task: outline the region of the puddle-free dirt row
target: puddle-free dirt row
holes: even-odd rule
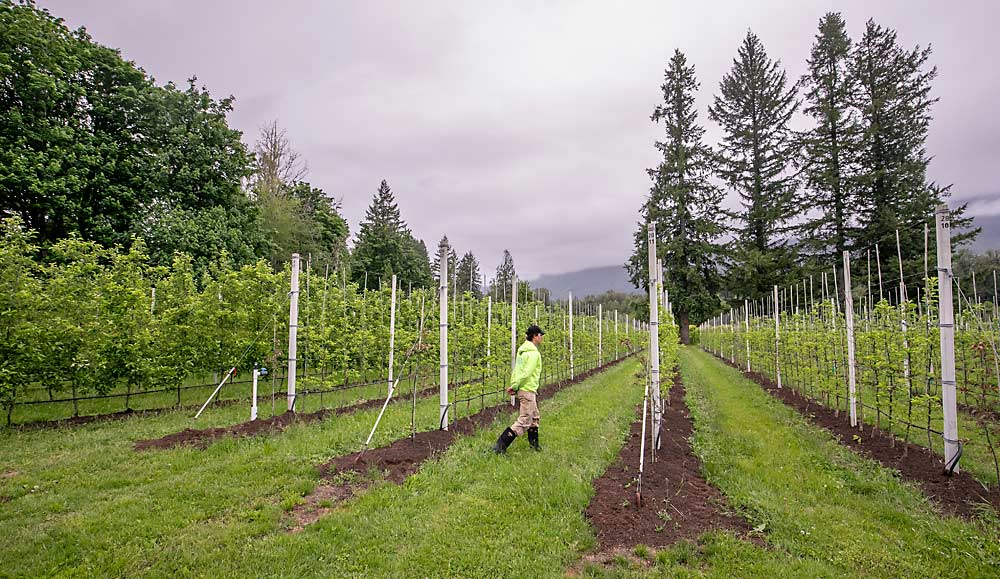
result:
[[[690,442],[694,427],[684,400],[685,389],[677,373],[664,406],[660,448],[656,453],[655,461],[650,461],[650,433],[647,426],[646,457],[642,481],[641,504],[636,505],[635,492],[641,442],[641,404],[638,419],[632,424],[630,433],[617,458],[600,477],[593,480],[595,494],[585,513],[595,529],[601,553],[612,553],[641,544],[651,547],[664,547],[685,539],[695,539],[706,532],[717,529],[730,530],[745,536],[751,529],[745,519],[727,510],[724,495],[704,479],[701,473],[701,461],[693,452]]]
[[[322,420],[327,418],[380,407],[385,403],[384,398],[377,398],[346,406],[322,409],[314,412],[302,413],[289,411],[264,419],[243,422],[230,426],[195,429],[190,428],[158,438],[137,441],[134,446],[135,450],[140,451],[154,449],[167,449],[179,446],[189,446],[201,449],[205,449],[217,440],[228,437],[245,437],[279,433],[294,423],[309,423]],[[417,392],[418,399],[437,394],[439,390],[438,385],[431,385]],[[406,393],[400,392],[389,402],[392,404],[413,399]],[[451,385],[457,387],[480,381],[471,380]]]
[[[311,494],[305,497],[305,502],[295,507],[291,513],[290,531],[294,532],[319,519],[333,508],[337,502],[345,500],[362,491],[374,483],[383,480],[400,484],[419,470],[423,462],[446,450],[460,436],[474,434],[479,428],[491,425],[498,416],[513,411],[514,407],[505,401],[454,421],[448,426],[449,430],[435,430],[419,432],[413,437],[400,439],[385,447],[356,452],[338,457],[318,467],[322,481]],[[538,401],[550,398],[560,391],[627,360],[627,356],[580,374],[573,378],[540,388]]]
[[[1000,512],[1000,489],[994,488],[987,489],[967,472],[962,471],[951,476],[945,475],[943,458],[925,447],[900,440],[890,433],[871,425],[864,424],[862,429],[852,428],[844,413],[838,414],[833,410],[789,387],[779,388],[768,376],[755,372],[748,372],[723,358],[719,359],[739,371],[777,399],[796,410],[812,422],[830,431],[841,444],[900,473],[903,479],[914,483],[946,513],[968,518],[974,516],[985,502]]]

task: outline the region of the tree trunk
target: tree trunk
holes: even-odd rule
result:
[[[680,340],[682,344],[688,345],[690,342],[689,319],[687,311],[678,311],[678,320]]]

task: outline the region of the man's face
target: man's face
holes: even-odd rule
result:
[[[541,344],[543,340],[543,336],[542,334],[538,334],[534,336],[532,340],[533,344],[537,346]]]

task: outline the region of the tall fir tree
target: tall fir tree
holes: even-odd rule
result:
[[[814,120],[815,126],[803,135],[802,164],[805,182],[809,191],[809,203],[816,215],[808,220],[803,230],[804,244],[814,262],[813,267],[827,269],[843,252],[851,247],[856,233],[855,221],[852,217],[857,201],[858,152],[860,148],[861,127],[857,112],[851,105],[856,89],[856,78],[849,73],[851,42],[840,14],[830,12],[821,18],[808,62],[808,73],[801,78],[805,102],[804,112]]]
[[[869,249],[878,244],[891,250],[898,229],[906,277],[919,276],[923,269],[924,225],[933,219],[934,207],[950,196],[949,187],[928,182],[926,173],[929,160],[925,145],[931,119],[931,108],[938,99],[931,96],[931,83],[937,74],[936,68],[928,65],[931,49],[918,46],[906,51],[898,44],[896,32],[868,20],[864,35],[854,48],[851,61],[851,73],[858,87],[853,104],[859,110],[863,129],[859,158],[859,194],[860,226],[857,245],[858,249]],[[963,228],[971,225],[971,218],[964,218],[965,204],[953,208],[952,228]],[[953,237],[953,241],[960,243],[972,238],[979,232],[975,229]]]
[[[396,274],[400,287],[426,287],[431,283],[430,268],[424,245],[415,239],[402,218],[393,193],[384,179],[374,196],[359,229],[357,241],[353,254],[352,278],[360,285],[367,283],[368,289],[378,289],[380,277]]]
[[[755,298],[770,294],[772,286],[795,276],[796,256],[792,241],[796,226],[795,218],[805,209],[795,196],[797,184],[792,165],[797,154],[797,140],[788,125],[798,106],[795,85],[790,86],[779,61],[771,61],[757,35],[748,32],[729,73],[724,76],[709,112],[709,117],[723,128],[724,137],[720,147],[718,175],[739,195],[742,207],[736,218],[736,236],[733,246],[729,285],[732,299]]]
[[[448,239],[445,234],[439,242],[437,250],[432,261],[431,269],[435,283],[440,283],[441,256],[443,248],[448,247],[448,261],[449,287],[453,287],[455,283],[458,258],[455,250]]]
[[[717,241],[724,230],[724,214],[718,210],[725,194],[711,182],[714,167],[713,152],[702,141],[705,131],[698,123],[695,95],[699,87],[694,68],[681,51],[676,50],[665,72],[665,79],[662,87],[663,103],[657,105],[650,120],[664,123],[666,139],[655,144],[664,158],[657,168],[647,170],[653,181],[650,195],[641,209],[642,218],[635,236],[635,249],[626,266],[634,286],[644,288],[648,285],[648,224],[656,224],[657,252],[663,259],[665,283],[670,293],[679,326],[681,343],[690,343],[689,322],[699,323],[716,312],[720,305],[718,295],[721,285],[717,262],[724,251]]]
[[[495,295],[497,300],[510,301],[512,296],[512,282],[516,274],[513,259],[511,253],[506,249],[504,249],[501,263],[497,266],[494,282]]]
[[[476,297],[481,297],[482,293],[480,266],[473,253],[469,250],[458,262],[456,269],[456,282],[459,293],[469,292]]]

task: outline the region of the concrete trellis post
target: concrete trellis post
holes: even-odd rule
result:
[[[487,333],[486,356],[486,365],[487,373],[489,373],[491,362],[490,360],[491,356],[491,346],[492,324],[492,296],[487,296]]]
[[[956,379],[954,340],[954,324],[951,251],[951,218],[947,205],[940,204],[935,212],[936,226],[939,291],[939,316],[941,363],[941,390],[944,421],[944,438],[946,470],[950,469],[954,472],[958,472],[958,462],[960,447],[958,436]]]
[[[615,359],[617,360],[619,357],[619,339],[618,316],[618,312],[616,309],[614,312],[614,317],[615,349]]]
[[[296,391],[296,373],[298,304],[299,292],[299,279],[300,257],[299,253],[293,253],[292,258],[289,315],[289,336],[287,382],[287,409],[290,411],[294,410]]]
[[[440,341],[439,392],[439,403],[440,407],[439,424],[443,430],[448,430],[448,415],[449,405],[448,382],[448,273],[448,253],[449,249],[446,245],[442,249],[440,261],[439,288],[439,337]]]
[[[513,373],[516,365],[517,341],[517,278],[515,273],[512,277],[511,326],[511,372]],[[516,397],[511,395],[511,405],[515,404]]]
[[[603,365],[603,325],[602,304],[598,304],[598,317],[597,321],[598,331],[598,366]]]
[[[846,324],[848,359],[848,393],[850,413],[850,422],[852,427],[858,427],[856,395],[856,374],[855,351],[854,320],[854,308],[850,272],[850,259],[849,252],[845,250],[843,254],[844,282],[844,309],[846,317]]]
[[[659,297],[658,276],[658,262],[656,256],[656,241],[655,224],[650,223],[647,230],[649,277],[649,307],[650,319],[649,323],[651,392],[653,397],[653,410],[652,425],[657,444],[652,445],[654,449],[658,446],[661,408],[660,407],[660,384],[658,318],[658,301]]]
[[[388,359],[388,372],[387,395],[392,394],[393,384],[394,354],[395,320],[396,316],[396,302],[397,278],[394,273],[391,278],[391,295],[390,318],[389,350]]]
[[[745,327],[746,337],[745,335],[746,353],[746,364],[748,372],[752,371],[750,358],[751,356],[751,352],[749,328],[749,302],[745,298],[744,307]]]
[[[575,368],[573,336],[573,297],[572,292],[570,292],[568,305],[569,313],[569,338],[570,378],[575,379]]]
[[[782,384],[780,364],[780,327],[779,322],[780,314],[780,310],[778,306],[778,290],[777,285],[774,284],[773,291],[775,325],[775,364],[777,384],[778,389],[782,388]]]

